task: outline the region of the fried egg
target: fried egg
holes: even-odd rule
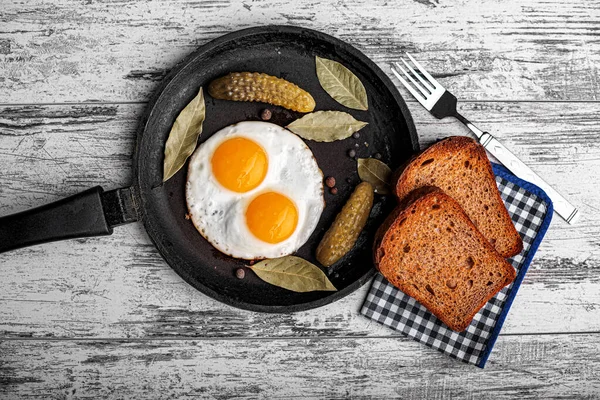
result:
[[[190,159],[186,189],[186,199],[191,220],[202,236],[221,252],[236,258],[249,259],[274,258],[291,254],[303,245],[314,231],[324,208],[323,189],[323,176],[311,151],[299,137],[279,126],[271,123],[250,121],[231,125],[215,133],[197,149]]]

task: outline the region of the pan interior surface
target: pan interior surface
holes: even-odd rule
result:
[[[187,175],[187,164],[170,180],[162,184],[164,146],[172,125],[178,114],[197,93],[201,86],[205,89],[206,117],[199,145],[223,127],[242,121],[260,120],[261,111],[266,108],[273,112],[270,122],[283,126],[304,115],[283,108],[260,103],[234,102],[213,99],[206,91],[209,81],[232,72],[262,72],[289,80],[312,94],[317,105],[315,110],[333,110],[344,111],[369,124],[359,132],[359,137],[328,143],[306,141],[325,177],[334,176],[338,193],[333,196],[325,186],[326,205],[315,232],[296,254],[316,264],[315,251],[320,240],[360,180],[357,173],[356,158],[379,157],[393,169],[397,168],[419,148],[416,133],[406,106],[392,83],[376,66],[356,49],[325,34],[301,28],[274,26],[245,29],[219,38],[198,49],[171,72],[149,105],[138,135],[135,167],[137,199],[141,217],[149,235],[168,264],[191,285],[211,297],[237,307],[263,312],[292,312],[321,306],[349,294],[367,281],[374,273],[371,248],[375,231],[396,203],[392,196],[377,196],[368,222],[352,251],[340,262],[324,270],[338,291],[326,292],[296,293],[267,284],[247,270],[244,280],[236,278],[236,270],[247,265],[247,261],[234,259],[219,252],[204,239],[186,217],[185,187]],[[341,62],[357,75],[368,91],[369,111],[350,110],[333,100],[320,86],[315,72],[315,55]],[[355,159],[348,155],[351,149],[356,153]]]

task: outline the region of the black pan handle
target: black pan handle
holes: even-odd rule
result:
[[[98,186],[67,198],[33,209],[0,218],[0,253],[19,248],[54,241],[73,238],[107,235],[112,234],[114,226],[136,221],[137,215],[131,188],[123,188],[106,192]]]

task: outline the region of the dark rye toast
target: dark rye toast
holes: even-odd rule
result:
[[[430,187],[420,189],[410,194],[410,200],[397,207],[378,230],[374,246],[374,260],[377,268],[387,280],[406,294],[414,298],[454,331],[464,331],[474,316],[486,302],[505,286],[512,282],[516,275],[514,268],[500,255],[474,225],[459,204],[452,198],[439,189]]]
[[[469,137],[453,136],[434,144],[420,154],[404,167],[396,182],[395,191],[400,201],[409,193],[422,186],[437,186],[458,202],[475,225],[503,257],[511,257],[521,252],[523,248],[523,242],[515,228],[500,196],[490,162],[482,145]]]

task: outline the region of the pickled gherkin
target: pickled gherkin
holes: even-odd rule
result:
[[[373,204],[374,194],[374,190],[371,184],[367,182],[362,182],[356,188],[340,212],[336,217],[332,225],[325,234],[317,248],[316,257],[319,262],[325,266],[331,266],[345,255],[354,245],[365,225],[369,216]]]
[[[262,73],[252,72],[235,72],[214,80],[209,84],[208,91],[211,96],[218,99],[241,101],[261,102],[281,106],[288,109],[304,113],[313,111],[315,107],[315,102],[312,96],[307,92],[296,85],[286,80]]]

